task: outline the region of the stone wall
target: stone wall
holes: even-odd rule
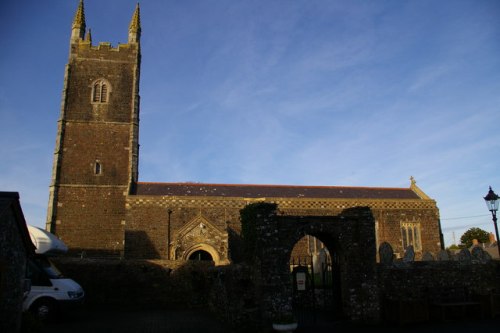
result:
[[[190,308],[206,305],[209,291],[209,275],[208,271],[214,264],[205,262],[154,260],[85,259],[68,258],[61,257],[52,259],[63,275],[78,282],[85,291],[85,306],[96,306],[145,307]]]
[[[494,307],[494,297],[499,297],[500,293],[500,262],[492,260],[487,253],[477,246],[470,251],[465,248],[458,256],[451,256],[445,250],[437,256],[439,260],[435,260],[430,256],[426,256],[427,261],[413,261],[411,255],[406,255],[404,259],[394,261],[388,260],[377,265],[377,271],[379,291],[382,301],[382,308],[381,319],[388,321],[395,321],[400,323],[426,321],[438,318],[447,310],[447,303],[456,304],[457,313],[455,319],[461,319],[469,314],[484,317],[493,316]],[[461,308],[461,304],[466,304]]]
[[[157,260],[133,260],[99,259],[58,257],[52,259],[65,276],[75,280],[82,286],[86,294],[85,306],[92,307],[111,306],[137,308],[196,308],[200,307],[209,308],[215,316],[237,328],[241,331],[255,332],[257,327],[261,326],[260,281],[257,266],[251,266],[244,264],[214,267],[212,263],[185,261]]]
[[[466,264],[456,261],[416,261],[418,262],[407,263],[403,265],[397,265],[387,266],[380,263],[377,267],[380,291],[381,295],[388,299],[398,299],[411,300],[430,299],[434,296],[431,291],[445,290],[451,288],[462,288],[467,289],[470,295],[485,295],[495,292],[500,292],[500,262],[496,261],[492,261],[488,263]]]
[[[5,209],[6,205],[0,205],[0,331],[5,332],[15,332],[19,331],[21,322],[21,313],[23,297],[23,285],[28,254],[22,235],[25,231],[20,229],[16,218],[20,218],[14,214],[13,205]],[[25,223],[23,219],[22,223]]]
[[[208,300],[208,306],[213,313],[222,320],[234,327],[237,331],[244,332],[261,332],[261,328],[264,324],[262,312],[263,312],[262,303],[260,302],[261,292],[261,283],[258,265],[236,264],[236,265],[217,267],[210,270],[210,288]]]
[[[126,202],[123,193],[127,190],[126,186],[107,186],[105,189],[93,186],[61,186],[58,192],[58,219],[51,230],[70,248],[69,254],[91,256],[97,254],[101,256],[105,254],[119,257],[123,250],[124,229],[125,217],[122,208]]]
[[[190,308],[207,307],[217,316],[242,331],[246,328],[250,332],[269,326],[269,309],[265,302],[276,303],[277,299],[265,301],[266,297],[276,297],[281,293],[270,280],[263,280],[261,268],[266,269],[259,260],[252,264],[238,264],[214,267],[211,263],[162,260],[111,260],[59,258],[55,262],[65,275],[75,280],[82,285],[86,293],[86,306],[106,305],[110,306]],[[380,307],[372,310],[377,312],[381,321],[412,322],[430,320],[430,302],[437,291],[452,288],[466,288],[472,295],[485,296],[500,291],[500,262],[494,261],[483,263],[464,263],[456,260],[448,261],[423,261],[405,262],[401,260],[390,264],[376,264],[376,284],[366,280],[363,274],[353,278],[359,279],[361,286],[360,293],[350,294],[349,286],[344,286],[344,292],[352,296],[346,299],[349,312],[361,311],[374,296],[380,299]],[[360,314],[353,314],[360,319]]]
[[[215,207],[208,208],[192,207],[189,203],[184,206],[177,206],[174,200],[165,199],[163,204],[143,198],[129,196],[127,202],[127,221],[125,235],[125,257],[130,258],[150,258],[178,260],[186,260],[196,247],[205,246],[200,248],[210,253],[217,264],[225,264],[229,262],[229,233],[234,235],[238,233],[231,221],[239,221],[239,207],[231,208],[232,209]]]

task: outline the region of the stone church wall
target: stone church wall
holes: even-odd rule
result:
[[[227,243],[214,241],[207,236],[198,238],[199,243],[207,243],[221,253],[222,257],[238,263],[239,257],[240,210],[251,201],[240,198],[200,197],[169,197],[128,195],[127,200],[125,254],[126,258],[145,258],[180,259],[188,249],[182,243],[179,232],[189,224],[198,220],[207,222],[223,233],[227,233]],[[423,250],[438,254],[440,247],[438,211],[434,201],[415,200],[411,201],[362,201],[348,202],[340,200],[310,200],[287,198],[277,198],[271,201],[278,203],[278,214],[286,216],[335,216],[341,213],[344,207],[355,204],[371,207],[378,227],[377,234],[377,243],[389,242],[397,255],[402,256],[404,252],[401,237],[401,221],[413,221],[419,223]],[[307,250],[303,248],[297,250],[300,255],[307,254]],[[417,259],[421,258],[422,251],[417,251],[416,255]],[[169,250],[167,245],[169,238],[171,246]],[[307,248],[307,242],[303,241],[303,246]]]
[[[427,203],[423,202],[420,206],[413,207],[408,209],[373,209],[372,211],[378,226],[377,235],[378,244],[385,242],[390,243],[398,257],[402,257],[405,250],[402,245],[401,222],[415,222],[420,223],[420,231],[422,247],[423,251],[416,251],[417,260],[421,258],[423,252],[427,251],[436,255],[441,250],[439,224],[439,217],[437,208],[427,207]]]
[[[54,230],[58,235],[70,248],[69,254],[91,256],[95,254],[119,256],[123,249],[123,244],[125,216],[122,208],[125,204],[123,193],[127,187],[110,187],[105,191],[99,188],[91,187],[66,186],[59,189],[59,217],[54,226]],[[74,246],[72,242],[77,242],[78,246]]]
[[[201,246],[200,250],[212,249],[218,253],[220,263],[227,263],[228,255],[229,230],[237,229],[233,233],[239,233],[239,206],[235,205],[230,206],[224,200],[214,200],[206,204],[203,200],[152,197],[128,196],[127,201],[127,214],[125,252],[126,258],[157,258],[177,260],[184,260],[191,250],[195,250],[195,246]],[[168,245],[170,239],[170,248]]]

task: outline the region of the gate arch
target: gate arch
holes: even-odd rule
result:
[[[331,318],[339,319],[343,317],[342,306],[342,272],[340,260],[342,252],[340,246],[331,234],[319,233],[309,230],[308,227],[299,229],[297,237],[304,234],[295,244],[291,250],[289,260],[292,280],[296,282],[293,270],[300,266],[305,267],[309,281],[306,288],[301,291],[298,290],[297,286],[292,285],[293,297],[293,311],[299,320],[307,324],[316,322],[316,313],[321,313]],[[295,247],[305,236],[310,236],[324,244],[324,249],[319,251],[320,252],[326,249],[326,255],[323,260],[315,257],[316,246],[313,251],[308,250],[308,254],[305,259],[299,252],[298,257],[293,256]],[[311,319],[311,312],[315,314]]]
[[[290,272],[288,263],[294,244],[306,234],[314,236],[321,240],[329,250],[338,253],[339,267],[342,273],[340,277],[340,298],[343,316],[354,322],[375,322],[379,320],[380,310],[376,280],[376,262],[375,223],[371,210],[367,207],[356,207],[343,210],[340,214],[333,216],[286,216],[277,214],[277,205],[268,203],[260,203],[259,211],[253,218],[256,224],[257,236],[257,242],[256,251],[261,263],[261,276],[262,282],[266,287],[266,291],[262,296],[262,303],[264,307],[264,313],[274,314],[278,312],[292,313],[292,289],[290,283]],[[268,211],[264,213],[262,209],[266,204]]]

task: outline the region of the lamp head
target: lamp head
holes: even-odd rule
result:
[[[484,199],[488,208],[491,212],[494,212],[498,211],[499,205],[499,196],[496,194],[495,194],[490,185],[488,194],[484,197]]]

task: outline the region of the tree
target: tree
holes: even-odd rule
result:
[[[447,250],[461,250],[461,247],[459,245],[453,244],[451,245],[450,246],[445,249]]]
[[[466,245],[467,249],[468,248],[473,245],[471,244],[473,243],[473,239],[477,239],[479,243],[485,243],[489,242],[489,233],[486,231],[476,227],[473,227],[468,230],[462,235],[460,239],[461,243]]]

